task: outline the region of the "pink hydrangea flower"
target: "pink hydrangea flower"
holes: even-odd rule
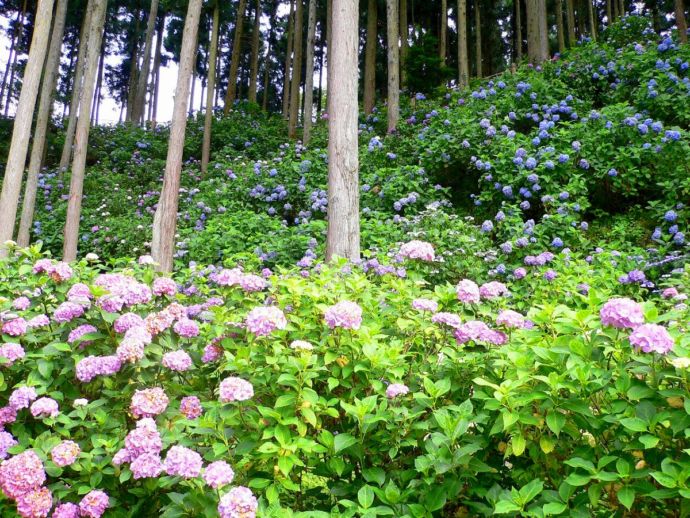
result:
[[[27,331],[28,327],[27,323],[25,319],[20,317],[4,322],[2,326],[2,333],[15,337],[24,335]]]
[[[67,301],[61,304],[55,311],[53,315],[54,320],[59,323],[66,323],[71,321],[83,315],[85,311],[83,306],[79,304],[72,302]]]
[[[189,370],[193,364],[192,359],[189,354],[182,350],[178,350],[165,353],[162,358],[162,365],[172,371],[181,372]]]
[[[75,283],[70,289],[67,294],[67,299],[72,302],[76,302],[82,304],[87,303],[93,296],[90,289],[86,284],[82,283]]]
[[[600,311],[601,320],[603,325],[609,325],[618,328],[635,328],[644,323],[644,318],[642,306],[633,300],[626,298],[612,298],[604,304]]]
[[[12,499],[16,499],[21,495],[37,489],[42,486],[46,479],[46,475],[43,464],[37,454],[32,450],[28,450],[14,456],[0,464],[0,488],[7,497]]]
[[[403,384],[397,383],[393,383],[387,386],[386,393],[386,397],[390,399],[405,395],[409,393],[409,387]]]
[[[271,306],[260,306],[251,310],[247,316],[245,322],[248,330],[258,336],[267,336],[277,329],[284,329],[287,325],[287,320],[284,314],[279,308]]]
[[[39,315],[32,318],[27,322],[27,326],[32,329],[34,329],[43,327],[47,327],[50,323],[50,318],[46,315]]]
[[[519,313],[512,310],[502,310],[498,315],[496,321],[497,325],[502,325],[509,328],[524,328],[526,325],[526,321],[524,316]]]
[[[56,507],[52,515],[52,518],[79,518],[79,508],[76,504],[72,503],[64,503],[57,506]]]
[[[10,433],[0,429],[0,460],[6,459],[8,455],[8,449],[17,445],[19,445],[17,441]]]
[[[144,327],[145,323],[143,319],[138,315],[134,313],[125,313],[119,317],[114,323],[114,330],[118,333],[125,333],[130,329],[136,327]]]
[[[195,396],[188,396],[183,398],[180,402],[180,411],[186,418],[191,420],[195,419],[201,415],[203,411],[199,398]]]
[[[663,290],[662,295],[663,298],[668,299],[677,297],[679,293],[677,289],[675,287],[671,287]]]
[[[167,407],[169,400],[163,389],[158,387],[148,389],[136,390],[131,400],[130,409],[132,413],[136,418],[145,417],[153,417],[164,412]]]
[[[0,407],[0,426],[4,427],[8,424],[12,424],[16,421],[17,413],[17,409],[16,409],[9,405],[4,407]],[[26,406],[28,408],[28,402]]]
[[[49,489],[45,487],[41,487],[18,496],[17,501],[17,511],[19,515],[25,518],[43,518],[47,517],[52,507],[52,495]]]
[[[30,410],[31,414],[36,418],[53,418],[59,416],[59,409],[57,401],[48,397],[41,397],[32,403]]]
[[[456,289],[457,299],[464,303],[478,303],[480,300],[480,289],[478,285],[474,282],[467,279],[463,279],[457,284]]]
[[[410,259],[416,259],[429,262],[434,261],[435,257],[435,252],[433,247],[430,243],[418,240],[413,240],[402,245],[400,249],[400,256]]]
[[[636,349],[646,353],[655,352],[664,355],[671,351],[675,344],[673,339],[668,332],[666,328],[660,325],[652,324],[642,324],[635,328],[629,338],[631,345]]]
[[[196,322],[185,317],[179,320],[175,323],[173,328],[175,332],[180,336],[186,338],[191,338],[195,337],[199,335],[199,327]]]
[[[84,335],[97,332],[97,328],[94,326],[89,324],[85,324],[79,326],[70,332],[67,342],[71,344],[80,339]],[[80,346],[83,347],[90,345],[93,341],[88,340],[80,342]]]
[[[143,418],[138,421],[135,428],[128,433],[125,439],[125,450],[127,453],[127,461],[134,459],[145,453],[154,453],[158,454],[162,449],[162,442],[160,434],[153,419],[149,418]]]
[[[102,287],[108,290],[109,294],[99,298],[98,303],[105,311],[114,313],[121,311],[123,307],[129,307],[150,302],[152,298],[152,294],[151,289],[146,285],[138,282],[133,278],[125,275],[112,273],[99,275],[94,282],[94,285]]]
[[[25,352],[23,348],[20,344],[14,343],[4,343],[0,345],[0,367],[8,367],[13,365],[16,361],[21,359],[25,357]]]
[[[256,292],[260,291],[264,289],[268,286],[267,282],[261,277],[252,274],[243,275],[240,279],[240,285],[245,292]]]
[[[76,366],[76,376],[79,381],[84,382],[89,382],[98,376],[107,376],[112,375],[118,372],[122,366],[122,362],[118,356],[89,356],[79,361]]]
[[[254,394],[252,383],[237,377],[228,377],[222,381],[219,388],[220,400],[221,402],[226,403],[236,401],[244,401],[252,398]]]
[[[131,462],[130,467],[134,479],[151,478],[159,477],[163,470],[163,464],[160,456],[156,453],[143,453]]]
[[[427,311],[432,313],[436,313],[438,309],[438,303],[434,300],[423,298],[417,298],[412,301],[412,307],[420,311]]]
[[[60,283],[70,279],[73,275],[73,271],[69,264],[65,262],[60,262],[53,264],[46,270],[49,276],[56,282]]]
[[[159,277],[154,280],[152,290],[154,295],[159,296],[165,295],[170,296],[174,296],[177,292],[177,285],[174,280],[166,277]]]
[[[339,327],[356,330],[360,328],[362,321],[362,308],[356,303],[349,301],[341,301],[327,309],[324,316],[326,324],[332,329]]]
[[[207,485],[212,488],[215,489],[231,483],[234,478],[234,472],[231,466],[227,462],[220,460],[212,463],[207,466],[204,471],[203,478]]]
[[[92,490],[83,497],[79,504],[80,516],[83,518],[100,518],[108,507],[109,505],[109,499],[107,494],[100,490]]]
[[[216,344],[208,344],[204,349],[202,357],[202,363],[208,363],[216,361],[222,357],[223,353],[223,348]]]
[[[22,296],[17,298],[13,301],[12,306],[15,309],[19,311],[23,311],[29,308],[31,304],[31,302],[29,298],[25,296]]]
[[[32,270],[35,274],[47,272],[52,266],[52,262],[50,259],[44,258],[38,260],[34,265]]]
[[[508,289],[505,284],[497,281],[492,281],[482,285],[480,288],[480,294],[481,298],[486,299],[493,299],[505,295],[509,293]]]
[[[456,329],[462,325],[462,320],[458,315],[447,312],[439,312],[432,316],[432,322],[434,323],[446,325],[455,329]]]
[[[37,395],[36,390],[32,387],[22,386],[24,387],[19,387],[12,392],[9,398],[9,406],[16,410],[24,409],[29,407],[30,403],[37,399]]]
[[[171,476],[180,476],[184,478],[193,478],[199,476],[203,464],[201,456],[196,452],[188,448],[178,445],[174,445],[168,451],[163,466],[167,474]]]
[[[255,518],[258,507],[258,502],[249,488],[242,486],[238,486],[233,488],[227,493],[222,496],[218,505],[218,512],[221,518]]]
[[[70,440],[66,440],[55,446],[51,451],[51,459],[57,466],[62,467],[68,466],[76,462],[81,450],[78,444]]]
[[[228,286],[239,285],[243,275],[242,269],[237,268],[231,269],[222,269],[220,272],[214,273],[208,278],[215,283],[220,286]]]

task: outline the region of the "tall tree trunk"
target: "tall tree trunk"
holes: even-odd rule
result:
[[[152,85],[151,90],[152,92],[150,104],[150,114],[149,118],[154,128],[156,125],[159,89],[160,81],[161,55],[163,34],[164,32],[166,13],[158,19],[156,37],[156,45],[153,68],[154,74],[152,78]]]
[[[283,82],[282,105],[282,116],[287,120],[289,114],[290,92],[290,74],[292,62],[292,57],[294,37],[295,9],[294,0],[290,0],[290,8],[288,22],[287,40],[286,45],[286,53]]]
[[[607,25],[610,26],[612,22],[612,9],[611,0],[606,0],[606,7]]]
[[[576,18],[578,30],[578,37],[581,38],[586,34],[586,16],[584,12],[583,4],[583,0],[578,0],[577,5],[577,13]]]
[[[247,2],[247,0],[239,0],[232,48],[230,69],[228,77],[228,85],[226,93],[224,111],[225,115],[228,114],[236,98],[237,81],[242,39],[243,31],[243,26]]]
[[[60,170],[64,171],[69,165],[71,158],[78,113],[82,95],[83,83],[83,75],[85,66],[86,52],[88,44],[88,38],[92,15],[93,4],[89,1],[81,29],[79,41],[79,47],[70,103],[69,116],[60,162]]]
[[[260,0],[256,0],[252,40],[251,59],[248,95],[248,100],[255,103],[257,99],[258,73],[260,38],[260,21],[261,13]]]
[[[76,54],[79,46],[78,41],[78,37],[74,37],[72,42],[69,54],[69,61],[67,71],[67,81],[74,80],[75,68]],[[62,113],[61,117],[63,120],[67,118],[69,103],[64,101],[62,104]],[[70,83],[68,90],[72,90],[74,84]]]
[[[63,259],[68,262],[76,259],[78,243],[84,178],[90,126],[90,110],[94,92],[100,51],[107,5],[107,0],[89,0],[94,3],[89,30],[83,88],[75,137],[75,146],[70,179],[70,187],[64,231],[63,252]]]
[[[194,99],[195,95],[196,75],[193,70],[191,77],[191,88],[189,96],[190,96],[188,106],[188,116],[193,116],[194,112]]]
[[[139,62],[139,39],[141,19],[141,15],[137,9],[136,14],[136,20],[133,33],[131,54],[130,57],[130,72],[128,88],[126,115],[126,122],[133,122],[132,116],[134,112],[138,80],[140,73]]]
[[[317,102],[317,121],[322,112],[323,81],[324,57],[324,41],[323,32],[324,31],[320,30],[320,43],[319,66],[318,93]]]
[[[555,0],[555,13],[556,15],[557,29],[558,49],[561,54],[565,51],[565,40],[562,5],[562,0]]]
[[[597,40],[597,35],[598,29],[597,27],[598,23],[598,17],[595,12],[593,4],[593,0],[586,0],[588,9],[588,14],[591,36],[594,42]]]
[[[106,36],[104,33],[101,43],[101,47],[100,51],[97,78],[91,117],[92,125],[98,125],[98,117],[101,98],[101,92],[104,69],[105,51],[105,40]]]
[[[15,24],[15,28],[12,35],[7,63],[2,83],[0,86],[0,103],[2,103],[4,96],[6,87],[8,83],[8,77],[12,77],[9,87],[7,99],[4,105],[4,115],[6,118],[11,100],[12,84],[14,80],[14,76],[13,72],[16,64],[17,54],[18,54],[17,47],[20,41],[20,37],[23,29],[23,25],[27,7],[27,0],[24,0],[21,11],[17,14],[17,18]]]
[[[327,0],[326,4],[327,6],[326,27],[327,53],[327,81],[327,85],[326,111],[328,115],[330,112],[330,107],[329,103],[330,95],[330,86],[332,83],[332,75],[333,69],[331,61],[331,56],[333,33],[332,27],[333,17],[333,0]]]
[[[459,85],[461,88],[469,86],[469,61],[468,52],[467,29],[467,9],[466,0],[457,0],[458,20],[458,43]]]
[[[574,2],[575,0],[566,0],[566,12],[568,32],[568,43],[569,47],[576,47],[577,41],[575,30]]]
[[[210,157],[210,149],[213,113],[214,104],[213,99],[215,90],[217,53],[219,36],[220,11],[219,0],[217,0],[214,7],[213,14],[212,30],[210,44],[210,51],[208,77],[208,85],[202,149],[201,171],[202,175],[206,174]]]
[[[400,50],[400,70],[401,84],[404,88],[407,84],[407,73],[406,66],[409,47],[409,34],[408,13],[407,0],[400,0],[399,9],[400,28],[399,29],[401,43]]]
[[[400,89],[399,82],[399,36],[398,31],[399,27],[398,4],[398,0],[386,0],[387,12],[387,38],[388,52],[387,57],[388,79],[388,96],[387,100],[388,116],[388,132],[393,133],[397,131],[397,127],[399,116],[399,93]]]
[[[526,0],[527,12],[528,51],[529,63],[539,64],[548,59],[548,52],[544,44],[544,39],[547,39],[546,28],[545,4],[544,0]]]
[[[685,14],[684,0],[675,0],[675,10],[676,24],[679,36],[681,43],[688,43],[687,24]]]
[[[151,0],[150,9],[148,16],[143,54],[141,67],[137,79],[137,83],[134,98],[134,105],[132,111],[132,121],[136,124],[142,124],[144,119],[144,115],[146,99],[146,93],[149,77],[150,64],[151,60],[153,39],[158,13],[159,0]]]
[[[441,60],[441,65],[445,66],[446,62],[447,52],[447,23],[448,13],[447,0],[441,0],[441,13],[439,41],[439,56]]]
[[[305,146],[309,144],[311,133],[313,110],[313,92],[314,88],[313,81],[315,62],[314,56],[315,48],[316,16],[316,0],[309,0],[308,9],[308,20],[306,50],[306,68],[304,98],[303,127],[303,142]]]
[[[619,4],[618,0],[612,0],[612,11],[613,21],[614,21],[620,16],[619,9]]]
[[[548,20],[548,15],[546,1],[542,0],[539,4],[539,16],[538,20],[539,24],[540,39],[542,48],[541,52],[544,61],[549,60],[551,56],[549,43]]]
[[[19,246],[24,247],[29,246],[30,230],[32,225],[39,173],[46,148],[46,135],[51,112],[52,102],[58,73],[67,9],[67,0],[58,0],[56,8],[48,53],[46,60],[37,115],[24,195],[21,217],[17,240]]]
[[[180,183],[181,170],[187,119],[187,104],[189,96],[190,78],[194,64],[195,51],[202,0],[190,0],[184,26],[180,60],[175,96],[163,185],[153,224],[152,255],[158,263],[158,268],[162,271],[168,272],[172,270]]]
[[[345,257],[353,261],[359,259],[360,250],[359,205],[358,152],[358,105],[357,101],[358,89],[358,0],[333,0],[333,25],[339,29],[333,36],[333,46],[329,48],[329,72],[332,68],[328,83],[329,96],[328,185],[328,220],[326,258],[330,260],[335,256]],[[398,26],[397,11],[393,19],[389,10],[388,26],[394,25],[396,36]],[[397,37],[393,46],[397,48]]]
[[[7,250],[3,243],[13,238],[16,214],[26,160],[33,116],[41,75],[46,55],[50,34],[53,5],[53,0],[39,0],[36,9],[35,24],[27,63],[24,74],[22,87],[16,112],[10,147],[7,159],[0,200],[0,257],[7,257]]]
[[[364,85],[364,97],[363,101],[364,113],[367,115],[372,113],[375,103],[376,53],[378,44],[377,31],[377,7],[378,3],[377,0],[368,0],[366,37],[365,58]]]
[[[481,20],[481,16],[479,4],[479,0],[474,0],[475,24],[475,38],[476,76],[480,79],[482,76],[482,41]]]
[[[516,42],[516,55],[518,63],[522,61],[523,51],[522,19],[521,9],[521,0],[515,0],[515,20]]]
[[[294,39],[293,47],[294,53],[290,91],[290,99],[288,129],[288,134],[289,138],[296,138],[299,112],[300,112],[300,92],[302,65],[303,43],[303,0],[296,0]]]
[[[624,0],[620,0],[619,3],[619,16],[623,17],[626,13],[626,9],[625,5]]]

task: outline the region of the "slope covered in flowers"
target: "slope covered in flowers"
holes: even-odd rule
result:
[[[525,68],[462,92],[443,90],[435,98],[411,97],[399,134],[380,138],[385,112],[361,120],[363,261],[357,264],[321,262],[327,207],[325,133],[320,125],[311,148],[282,143],[283,123],[243,105],[216,124],[213,164],[204,179],[194,158],[200,129],[191,124],[181,200],[178,265],[171,278],[155,272],[146,245],[164,157],[166,131],[98,129],[87,179],[80,262],[69,265],[50,258],[45,251],[59,253],[67,177],[48,170],[41,179],[41,208],[34,231],[44,245],[17,251],[0,264],[0,487],[2,516],[220,516],[224,517],[431,516],[681,516],[688,507],[690,403],[689,267],[687,261],[690,50],[651,36],[645,19],[630,17],[608,30],[604,44],[588,43],[539,70]]]

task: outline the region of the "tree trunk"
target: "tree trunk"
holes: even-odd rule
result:
[[[363,106],[365,115],[372,113],[375,103],[376,56],[378,43],[377,36],[377,7],[378,3],[377,0],[368,0],[367,17],[366,42],[365,53],[364,90]]]
[[[102,83],[104,70],[105,50],[105,39],[106,35],[104,33],[101,43],[101,47],[99,55],[99,60],[97,77],[94,97],[91,115],[92,126],[97,125],[101,98]]]
[[[469,63],[468,52],[467,29],[467,9],[466,0],[458,0],[458,52],[459,74],[459,85],[461,88],[469,86]]]
[[[58,0],[56,8],[48,55],[46,59],[38,110],[25,188],[20,224],[18,233],[17,242],[21,247],[28,247],[30,239],[30,231],[32,225],[39,173],[44,155],[47,130],[51,112],[52,103],[60,61],[67,9],[67,0]]]
[[[160,82],[161,54],[162,46],[162,42],[165,24],[166,15],[165,14],[158,20],[156,39],[156,45],[153,68],[154,74],[152,78],[152,94],[150,104],[150,119],[154,128],[156,126],[157,116],[158,99]]]
[[[133,122],[132,115],[133,115],[137,88],[140,71],[138,62],[139,58],[139,30],[141,22],[141,16],[138,9],[136,12],[136,21],[133,33],[132,42],[132,46],[130,58],[130,72],[127,98],[126,115],[125,119],[128,123]]]
[[[568,34],[568,43],[569,47],[576,47],[577,41],[575,31],[574,1],[575,0],[566,0],[566,11]]]
[[[400,52],[400,70],[401,84],[404,88],[407,84],[407,74],[406,65],[409,48],[409,34],[408,13],[407,0],[400,0],[399,9],[400,10],[399,14],[400,26],[399,31],[401,43]]]
[[[539,64],[548,59],[548,51],[544,43],[547,38],[546,29],[545,4],[544,0],[527,0],[526,4],[527,8],[528,55],[531,64]]]
[[[358,150],[358,87],[357,83],[358,71],[358,2],[354,0],[333,0],[333,25],[339,29],[333,36],[333,46],[329,48],[329,72],[332,68],[329,84],[329,114],[330,118],[328,148],[328,221],[326,259],[330,261],[336,256],[345,257],[352,261],[358,260],[360,251],[359,207]],[[393,10],[394,18],[389,7],[388,26],[396,26],[393,32],[397,35],[398,19],[396,9]],[[388,41],[396,41],[394,46],[397,50],[397,37]],[[395,66],[399,66],[396,55]],[[394,74],[397,78],[397,67]],[[391,0],[387,0],[390,7]]]
[[[243,30],[243,26],[247,0],[239,0],[236,23],[235,27],[231,58],[231,63],[228,78],[228,85],[226,93],[224,111],[225,115],[228,114],[236,98],[236,93],[238,72]]]
[[[398,4],[398,0],[386,0],[387,12],[387,38],[388,52],[387,57],[388,79],[388,96],[387,100],[388,116],[388,133],[393,133],[397,131],[397,127],[399,116],[399,93],[400,89],[399,82],[399,36],[398,31],[399,27]]]
[[[612,11],[613,21],[614,21],[620,16],[619,9],[619,5],[618,0],[612,0]]]
[[[150,10],[148,16],[143,54],[141,67],[138,75],[135,93],[133,101],[132,120],[135,124],[142,124],[144,119],[145,106],[146,100],[146,92],[148,83],[153,40],[158,11],[159,0],[151,0]]]
[[[183,151],[187,120],[187,104],[189,96],[190,78],[192,73],[202,0],[190,0],[184,26],[180,60],[175,96],[163,185],[153,224],[152,255],[158,263],[158,268],[162,271],[168,272],[172,270],[181,172]]]
[[[60,170],[64,171],[69,165],[71,158],[78,113],[82,95],[83,78],[88,40],[89,30],[91,23],[93,4],[89,1],[81,30],[74,81],[72,87],[72,94],[70,104],[69,118],[64,141],[60,162]]]
[[[558,48],[561,55],[565,50],[565,39],[563,19],[562,4],[562,0],[556,0],[555,5],[555,15],[556,13],[557,30]]]
[[[309,0],[308,9],[308,23],[306,49],[306,69],[304,99],[303,126],[303,142],[305,146],[309,144],[311,133],[313,110],[313,92],[314,88],[313,81],[315,62],[314,56],[315,48],[316,16],[316,0]]]
[[[621,17],[625,16],[626,12],[626,10],[624,0],[620,0],[619,3],[619,16]]]
[[[332,29],[333,15],[333,0],[327,0],[326,34],[327,46],[327,76],[326,111],[329,115],[330,111],[329,101],[330,97],[330,86],[332,83],[332,74],[333,68],[331,65],[331,54],[333,33]]]
[[[583,4],[583,0],[578,0],[577,5],[577,13],[576,17],[578,29],[578,37],[581,38],[586,34],[586,16],[583,9]],[[589,0],[584,0],[585,1]]]
[[[546,1],[542,0],[539,4],[539,19],[538,17],[541,46],[541,53],[544,61],[549,60],[551,55],[549,43],[548,22],[548,15]]]
[[[75,136],[75,146],[71,172],[69,196],[64,230],[63,257],[64,261],[75,261],[77,253],[83,187],[90,126],[90,111],[95,85],[99,57],[107,4],[107,0],[92,0],[93,8],[89,30],[83,88],[79,110],[79,116]]]
[[[290,92],[290,99],[288,129],[288,136],[292,139],[296,138],[299,112],[300,112],[300,92],[302,65],[303,41],[303,0],[296,0],[294,39],[293,46],[294,54]]]
[[[475,24],[475,54],[476,62],[475,66],[476,70],[476,76],[481,79],[482,75],[482,44],[481,21],[481,15],[478,0],[474,0]]]
[[[26,160],[33,116],[41,75],[46,55],[50,33],[53,4],[53,0],[39,0],[36,9],[35,24],[21,91],[15,117],[10,147],[7,159],[0,200],[0,257],[7,257],[7,250],[3,242],[12,239],[14,231],[16,214]]]
[[[249,84],[248,93],[248,100],[255,103],[257,99],[258,78],[260,37],[260,15],[261,13],[260,0],[256,0],[254,19],[254,24],[252,36],[252,41]]]
[[[203,177],[207,172],[210,155],[210,149],[214,101],[213,101],[216,79],[216,68],[219,33],[220,13],[219,0],[217,0],[213,12],[213,21],[210,45],[210,51],[208,77],[208,83],[204,129],[202,148],[201,173]]]
[[[607,22],[607,26],[610,26],[612,22],[612,9],[611,0],[606,0],[606,10]]]
[[[521,8],[521,0],[515,0],[515,20],[516,42],[516,55],[518,63],[522,61],[523,51],[522,19]]]
[[[289,114],[290,92],[290,75],[292,60],[293,42],[295,15],[295,9],[294,0],[290,0],[290,8],[288,22],[287,41],[283,83],[282,116],[287,120]]]
[[[598,17],[594,11],[593,0],[587,0],[589,22],[591,35],[593,41],[597,41],[597,36],[598,30],[597,26],[598,22]]]
[[[8,83],[8,77],[13,77],[9,82],[7,100],[4,105],[4,115],[6,118],[11,100],[12,83],[14,79],[14,75],[13,73],[16,62],[18,52],[17,47],[20,41],[20,36],[22,32],[27,6],[27,0],[23,0],[22,10],[17,15],[15,26],[12,36],[6,69],[4,74],[2,83],[0,86],[0,103],[2,103],[4,96],[6,87]]]
[[[323,33],[324,32],[320,31],[320,43],[319,66],[318,93],[316,113],[317,121],[322,112],[323,83],[324,56],[324,42]]]
[[[676,24],[679,36],[681,43],[688,44],[687,24],[685,14],[684,0],[675,0],[675,10]]]
[[[441,60],[441,65],[445,66],[446,62],[447,50],[447,23],[448,13],[447,0],[441,0],[441,13],[439,41],[439,56]]]

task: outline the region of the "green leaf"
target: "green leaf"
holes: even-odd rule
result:
[[[677,484],[675,478],[665,473],[661,472],[651,472],[651,476],[661,485],[668,488],[675,488]]]
[[[620,420],[620,422],[623,426],[629,430],[636,432],[643,432],[647,431],[648,427],[646,422],[641,419],[636,417],[634,418],[625,418]]]
[[[592,478],[588,475],[583,475],[575,473],[572,473],[564,480],[569,484],[576,487],[583,486],[589,483]]]
[[[539,479],[535,479],[523,487],[519,491],[520,496],[523,506],[528,503],[535,498],[542,492],[543,488],[543,481]]]
[[[513,502],[509,500],[500,500],[496,505],[494,511],[495,514],[505,514],[510,513],[517,512],[521,511],[521,508]]]
[[[383,486],[385,479],[385,472],[382,468],[378,467],[374,467],[372,468],[367,468],[363,469],[362,473],[364,478],[367,482],[375,482],[378,486]]]
[[[644,434],[639,437],[640,442],[644,445],[645,449],[648,449],[653,448],[658,444],[660,440],[658,437],[648,434]]]
[[[519,420],[519,414],[512,412],[504,412],[503,414],[502,412],[503,424],[503,429],[506,430],[515,423]]]
[[[513,436],[511,441],[513,453],[517,456],[522,455],[526,447],[526,439],[521,435]]]
[[[560,502],[550,502],[543,506],[542,510],[545,516],[552,515],[557,515],[563,513],[567,508],[567,504]]]
[[[620,503],[625,506],[629,511],[634,503],[635,497],[635,490],[629,486],[625,486],[618,490],[616,495]]]
[[[372,506],[374,499],[374,492],[372,486],[366,485],[359,489],[357,496],[358,496],[358,501],[361,507],[367,509]]]
[[[546,423],[549,429],[558,437],[565,424],[566,420],[566,416],[558,411],[550,411],[546,417]]]
[[[334,439],[334,448],[335,454],[357,443],[357,439],[349,434],[337,434]]]

